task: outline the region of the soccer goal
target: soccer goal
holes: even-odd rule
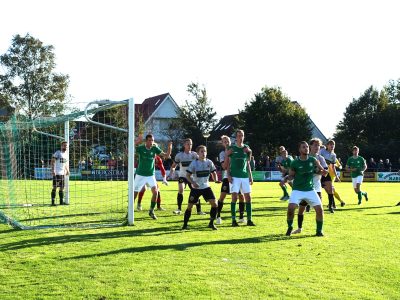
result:
[[[85,110],[61,116],[49,118],[42,118],[30,121],[21,116],[13,116],[8,122],[0,124],[0,220],[20,229],[44,228],[65,226],[78,227],[115,226],[128,223],[133,225],[134,147],[134,104],[133,99],[121,101],[96,101],[88,104]],[[64,175],[54,176],[53,171],[61,166],[69,166],[69,175],[66,169]]]

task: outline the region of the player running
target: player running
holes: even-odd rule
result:
[[[198,154],[192,150],[193,143],[191,139],[189,138],[184,140],[184,150],[176,154],[175,158],[170,170],[169,176],[171,179],[174,175],[175,169],[179,164],[179,171],[178,175],[179,177],[178,181],[177,208],[173,213],[176,214],[181,214],[182,209],[183,197],[183,193],[187,184],[191,190],[191,186],[186,177],[186,173],[187,168],[190,164],[190,163],[198,158]],[[196,204],[197,214],[201,215],[205,215],[207,213],[201,212],[201,206],[200,201]]]
[[[207,154],[207,150],[205,146],[199,145],[196,150],[199,157],[195,160],[190,163],[186,170],[187,174],[186,179],[192,186],[189,197],[188,204],[187,208],[184,215],[184,223],[182,229],[187,229],[189,220],[191,216],[192,207],[199,201],[200,196],[203,196],[204,200],[211,204],[210,217],[210,221],[208,227],[214,230],[217,230],[217,228],[214,224],[217,212],[217,203],[213,192],[211,188],[209,182],[210,174],[213,178],[214,182],[218,182],[218,176],[216,172],[216,169],[212,161],[206,158]]]
[[[293,227],[293,220],[296,207],[304,200],[314,208],[316,212],[316,222],[317,226],[316,233],[317,236],[324,236],[322,229],[323,225],[323,211],[321,201],[317,193],[314,189],[313,182],[313,177],[316,168],[325,177],[328,173],[321,165],[315,157],[309,156],[309,145],[303,140],[299,145],[299,150],[300,156],[291,163],[289,174],[289,178],[294,180],[293,183],[293,190],[290,197],[287,213],[287,220],[288,228],[286,234],[288,236],[292,235]]]
[[[362,196],[364,196],[366,201],[368,201],[368,196],[367,192],[362,192],[361,189],[361,185],[363,181],[363,176],[364,172],[367,168],[367,165],[365,160],[363,157],[359,156],[359,148],[356,146],[354,146],[352,152],[353,152],[353,156],[348,159],[346,165],[346,170],[350,171],[351,173],[352,180],[353,186],[355,192],[358,196],[358,204],[360,205],[362,201]]]

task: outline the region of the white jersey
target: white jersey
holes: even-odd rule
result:
[[[198,158],[198,154],[196,152],[192,151],[188,152],[190,153],[181,152],[177,153],[174,160],[176,164],[179,164],[179,171],[178,176],[186,178],[186,171],[191,162],[197,159]]]
[[[53,154],[53,158],[55,159],[54,169],[55,175],[65,175],[65,170],[68,163],[69,163],[68,158],[68,153],[67,151],[63,152],[59,150],[58,150]]]
[[[221,151],[219,155],[219,162],[222,164],[225,160],[225,150],[223,151]],[[222,169],[222,179],[228,178],[226,170]]]
[[[192,161],[188,167],[187,169],[187,173],[191,174],[194,182],[198,184],[199,186],[198,190],[199,189],[204,189],[210,187],[209,181],[209,177],[212,172],[216,171],[216,170],[215,166],[211,160],[207,159],[204,160],[204,161],[197,159],[193,161]],[[194,188],[193,185],[192,188]]]
[[[336,162],[336,154],[334,152],[330,152],[323,148],[323,149],[320,150],[320,154],[324,157],[328,165],[329,164],[335,164]]]

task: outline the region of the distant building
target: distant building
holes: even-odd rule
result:
[[[152,133],[154,136],[156,141],[160,142],[169,140],[169,137],[166,136],[165,132],[168,128],[172,120],[177,118],[179,109],[179,107],[172,97],[169,93],[163,94],[145,99],[142,104],[135,104],[135,116],[136,128],[138,125],[138,121],[139,123],[141,118],[144,123],[145,133]]]

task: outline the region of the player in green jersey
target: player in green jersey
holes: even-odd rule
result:
[[[280,182],[279,181],[279,185],[283,191],[284,195],[279,199],[282,200],[289,200],[289,195],[287,189],[286,183],[288,183],[292,188],[292,181],[287,180],[287,175],[289,174],[289,170],[291,162],[293,161],[293,157],[289,155],[286,149],[285,149],[280,152],[282,158],[281,162],[277,165],[282,173],[282,178]]]
[[[300,156],[291,163],[289,174],[289,179],[293,178],[293,190],[290,197],[287,213],[287,220],[288,228],[286,234],[289,237],[292,233],[295,210],[304,200],[316,210],[316,221],[317,225],[316,236],[323,236],[322,228],[323,226],[323,210],[320,198],[314,188],[313,181],[313,177],[316,169],[325,177],[328,173],[321,165],[315,157],[309,156],[309,146],[307,142],[303,141],[299,143],[299,150]]]
[[[236,130],[236,142],[234,145],[230,146],[227,152],[228,165],[227,172],[229,182],[232,184],[231,189],[232,197],[231,208],[232,226],[235,227],[239,226],[236,220],[236,204],[240,190],[244,194],[247,217],[247,226],[255,226],[252,220],[251,186],[253,183],[253,179],[249,162],[249,159],[251,155],[251,150],[248,145],[244,144],[244,130]]]
[[[368,201],[368,195],[366,192],[362,192],[361,189],[361,185],[363,181],[363,176],[364,172],[367,168],[367,165],[365,160],[363,157],[359,156],[359,148],[356,146],[354,146],[352,152],[353,152],[353,156],[348,159],[346,165],[346,170],[351,172],[352,181],[354,190],[355,192],[358,196],[358,204],[360,205],[362,201],[362,196],[364,196],[366,201]]]
[[[138,166],[136,170],[134,190],[134,200],[142,189],[146,185],[151,188],[152,194],[151,204],[149,212],[149,216],[154,219],[158,219],[154,213],[154,210],[156,203],[158,192],[158,188],[155,176],[155,156],[158,155],[164,158],[169,158],[171,154],[172,148],[172,142],[168,142],[168,148],[167,153],[164,153],[158,146],[154,144],[154,136],[151,134],[147,134],[144,144],[139,145],[142,140],[141,134],[135,142],[136,148],[136,152],[138,156]]]

